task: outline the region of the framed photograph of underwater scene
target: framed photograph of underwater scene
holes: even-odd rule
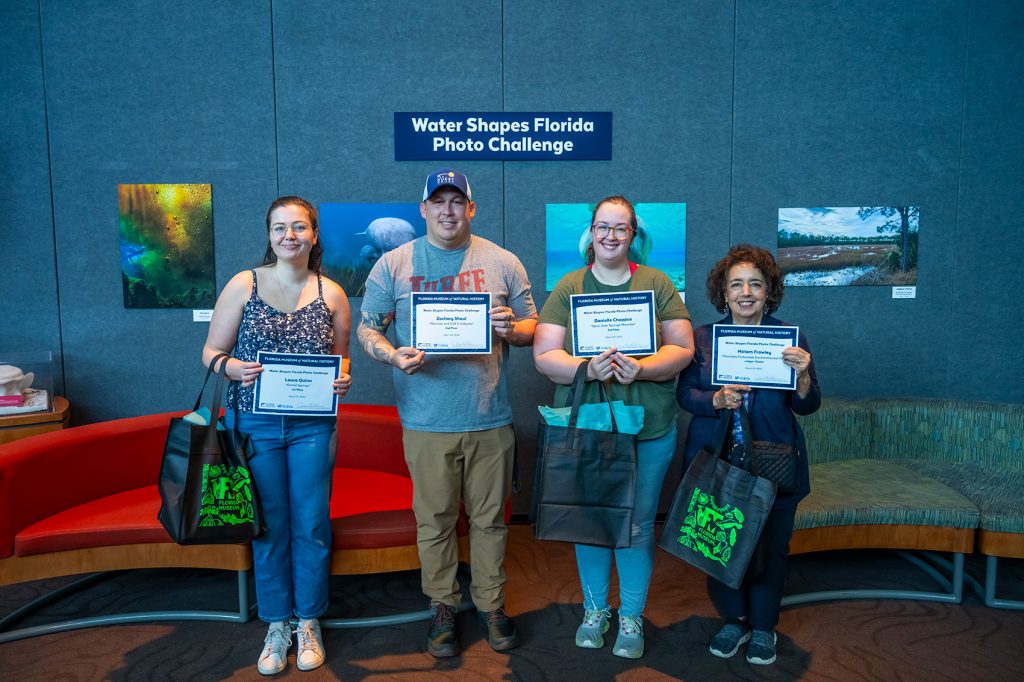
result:
[[[685,291],[686,203],[638,203],[633,205],[637,216],[637,231],[629,251],[630,261],[659,269],[670,278],[679,292]],[[587,248],[591,242],[590,222],[596,205],[594,204],[546,204],[546,290],[550,292],[564,275],[585,265]]]
[[[785,286],[916,286],[920,206],[862,206],[852,207],[781,208],[778,212],[778,245],[777,260],[784,277]]]
[[[426,224],[420,213],[420,203],[322,203],[319,207],[320,240],[323,251],[323,268],[326,275],[338,283],[350,297],[362,297],[365,292],[365,280],[372,267],[383,254],[426,233]]]
[[[162,308],[210,309],[214,306],[216,290],[214,241],[212,206],[212,188],[210,184],[118,184],[119,239],[124,308],[129,309]]]

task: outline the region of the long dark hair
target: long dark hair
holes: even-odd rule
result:
[[[280,197],[274,200],[267,211],[266,224],[268,238],[262,265],[268,265],[276,263],[277,257],[272,248],[270,241],[271,214],[278,208],[286,206],[299,206],[306,210],[311,228],[317,237],[319,232],[318,214],[316,208],[308,201],[300,197],[291,195]],[[318,238],[310,250],[308,265],[308,269],[319,275],[321,271],[321,267],[323,251]]]
[[[749,263],[759,270],[765,278],[766,298],[764,310],[765,314],[771,314],[779,308],[784,294],[783,276],[772,254],[765,249],[744,243],[731,247],[728,252],[708,273],[706,284],[708,299],[717,310],[727,314],[729,309],[726,298],[727,277],[731,267],[743,263]]]

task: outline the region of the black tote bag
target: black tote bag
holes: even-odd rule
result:
[[[215,384],[208,425],[198,425],[181,418],[172,418],[165,444],[158,485],[162,504],[157,518],[178,545],[243,543],[259,536],[263,528],[261,510],[255,484],[250,474],[248,462],[251,451],[250,439],[238,432],[236,419],[233,429],[227,429],[219,416],[228,355],[220,354],[212,360],[193,410],[199,409],[206,386],[217,362],[222,359]]]
[[[629,547],[631,542],[632,515],[635,498],[637,459],[637,435],[619,432],[613,411],[609,405],[612,428],[611,432],[576,427],[588,362],[579,364],[567,402],[572,408],[568,426],[553,426],[541,420],[538,428],[536,474],[534,483],[533,512],[535,535],[538,539],[561,541],[615,548]],[[601,384],[601,396],[607,403],[607,396]]]
[[[673,500],[658,546],[678,558],[734,589],[740,586],[775,498],[776,488],[774,483],[730,464],[719,456],[728,437],[732,414],[728,414],[725,428],[717,451],[711,451],[706,445],[693,461],[687,470]]]

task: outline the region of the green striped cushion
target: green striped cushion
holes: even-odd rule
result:
[[[949,463],[924,460],[903,460],[900,464],[919,473],[929,476],[958,491],[981,509],[981,527],[987,530],[999,532],[1024,533],[1024,471],[1000,469],[969,463]]]
[[[1021,446],[1024,435],[1024,405],[945,400],[907,399],[882,399],[863,401],[873,413],[872,457],[883,459],[920,459],[950,462],[971,462],[1005,470],[1012,469],[1024,472],[1024,451]]]
[[[847,401],[836,399],[826,399],[819,410],[812,415],[797,418],[804,431],[807,445],[808,458],[810,462],[826,462],[874,456],[871,449],[872,426],[872,415],[865,402]]]
[[[930,477],[893,462],[869,459],[810,464],[811,494],[798,505],[795,529],[862,524],[904,524],[967,528],[976,528],[979,521],[979,509],[962,494]]]

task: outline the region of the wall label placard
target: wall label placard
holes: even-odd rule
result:
[[[611,112],[394,112],[395,161],[418,160],[611,160],[612,116]]]

